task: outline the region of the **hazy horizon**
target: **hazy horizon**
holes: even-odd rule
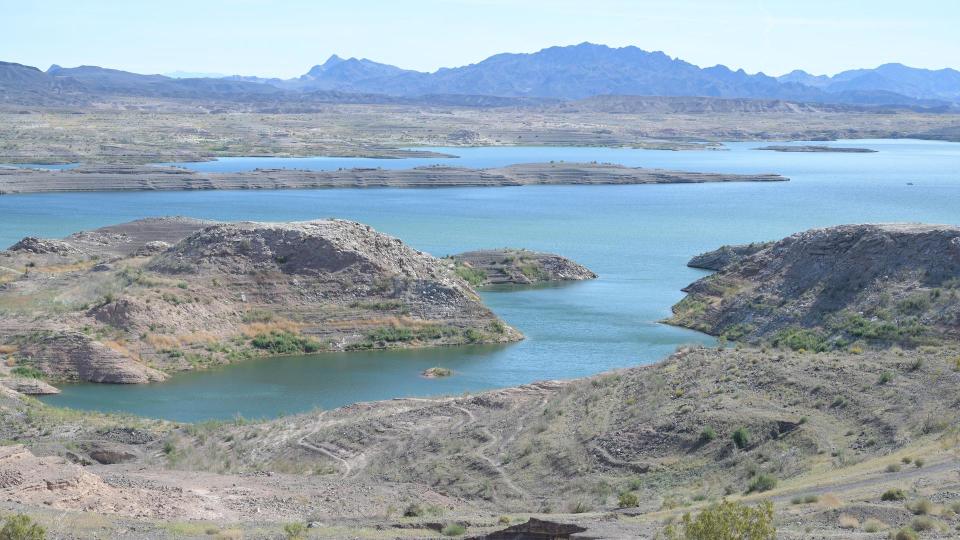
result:
[[[269,2],[258,0],[190,2],[179,0],[147,5],[97,0],[80,5],[62,0],[38,0],[29,4],[0,0],[9,26],[0,36],[0,59],[46,69],[54,63],[66,67],[92,65],[148,74],[181,72],[290,78],[298,76],[331,56],[356,57],[427,72],[475,63],[498,53],[532,53],[544,48],[590,42],[614,47],[635,46],[648,51],[659,51],[702,67],[722,64],[732,69],[777,76],[798,68],[819,76],[894,62],[925,69],[959,68],[960,42],[951,23],[960,17],[960,4],[937,0],[904,3],[855,1],[842,3],[815,0],[802,5],[778,5],[748,0],[718,3],[703,0],[661,1],[594,0],[588,4],[568,0],[527,2],[519,6],[505,0],[421,0],[401,5],[373,0],[361,0],[349,6],[325,5],[299,0]]]

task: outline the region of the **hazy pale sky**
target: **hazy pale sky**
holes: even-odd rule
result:
[[[734,69],[778,75],[798,67],[819,74],[895,62],[926,68],[960,67],[960,0],[447,0],[354,0],[339,2],[316,0],[0,0],[0,59],[46,68],[53,62],[68,67],[85,64],[105,66],[143,73],[182,71],[288,77],[297,76],[334,53],[345,57],[356,56],[425,71],[474,63],[498,52],[532,52],[548,46],[576,44],[584,41],[661,51],[704,67],[722,63]]]

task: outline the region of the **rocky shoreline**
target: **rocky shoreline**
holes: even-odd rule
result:
[[[486,169],[475,169],[447,166],[433,166],[394,170],[374,168],[359,168],[330,171],[312,171],[292,169],[260,169],[248,172],[226,173],[202,173],[176,167],[125,165],[84,165],[64,170],[0,168],[0,194],[58,192],[277,189],[482,187],[537,185],[599,185],[728,182],[773,182],[790,180],[778,174],[760,174],[750,175],[691,172],[639,168],[597,163],[533,163]]]

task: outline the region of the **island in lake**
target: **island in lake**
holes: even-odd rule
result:
[[[788,153],[792,152],[801,153],[875,153],[879,151],[867,148],[851,147],[846,147],[819,145],[800,145],[796,146],[788,145],[772,145],[763,147],[756,148],[756,150],[763,150]]]
[[[641,168],[599,163],[531,163],[495,168],[479,169],[445,166],[431,166],[392,170],[375,168],[357,168],[328,171],[316,171],[292,169],[262,169],[246,172],[201,173],[178,167],[145,166],[106,164],[88,164],[64,170],[10,168],[0,168],[0,194],[52,192],[257,189],[387,188],[488,187],[534,185],[609,185],[732,182],[777,182],[790,180],[778,174],[743,174],[696,172]]]

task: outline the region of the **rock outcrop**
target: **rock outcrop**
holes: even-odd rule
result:
[[[95,474],[91,473],[61,457],[52,456],[38,457],[22,445],[0,446],[0,499],[37,507],[45,507],[62,510],[108,513],[132,516],[162,518],[183,517],[202,519],[212,517],[210,512],[206,511],[201,498],[188,493],[168,491],[159,493],[128,487],[114,487]]]
[[[718,271],[729,265],[770,246],[772,243],[752,243],[743,245],[723,246],[715,250],[704,253],[693,257],[686,265],[690,267],[714,271]]]
[[[519,249],[495,249],[466,252],[451,257],[456,272],[476,286],[504,284],[513,284],[528,285],[547,282],[570,281],[593,279],[597,277],[595,273],[585,267],[559,255]]]
[[[125,349],[118,350],[79,332],[68,331],[52,332],[31,336],[30,340],[22,345],[18,355],[31,365],[42,371],[53,380],[75,380],[104,383],[134,384],[161,381],[167,378],[165,374],[138,361],[133,352]]]
[[[676,305],[668,322],[739,340],[772,339],[801,347],[823,349],[859,340],[882,343],[913,344],[960,336],[960,227],[911,224],[838,226],[799,233],[772,244],[731,247],[697,257],[691,264],[720,270],[684,289],[689,295]]]
[[[25,395],[48,395],[61,393],[59,389],[39,379],[26,377],[16,377],[0,380],[0,383],[7,388]]]

